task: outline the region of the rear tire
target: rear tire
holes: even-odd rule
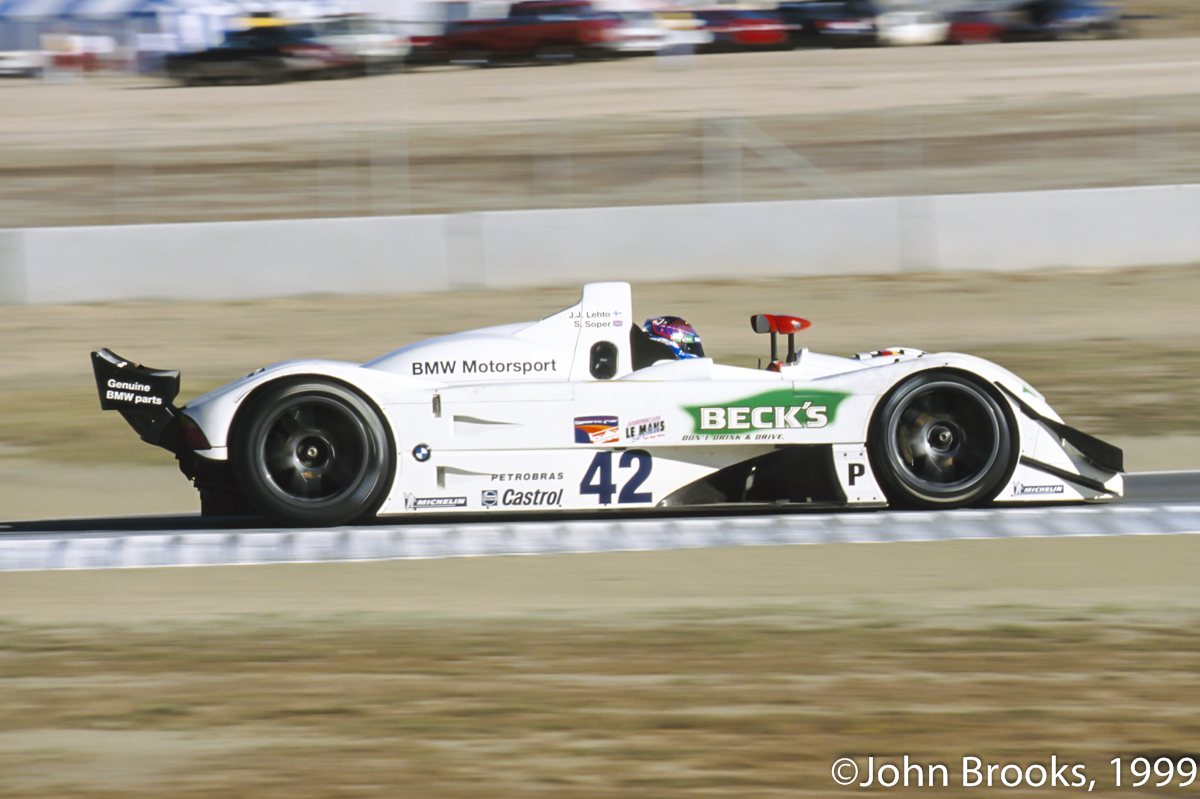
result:
[[[393,480],[396,460],[389,432],[378,411],[359,393],[335,381],[314,378],[271,385],[255,397],[233,432],[231,455],[239,487],[254,506],[267,517],[278,522],[307,526],[338,526],[371,517],[384,502]]]
[[[896,387],[879,407],[872,422],[867,445],[872,465],[890,504],[905,507],[944,509],[986,504],[994,499],[1012,474],[1019,451],[1014,421],[1000,399],[982,383],[952,372],[928,372],[912,376]]]

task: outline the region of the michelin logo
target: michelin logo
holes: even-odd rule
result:
[[[433,498],[414,498],[411,500],[413,509],[432,508],[461,507],[467,507],[467,497],[435,497]]]
[[[1014,487],[1014,493],[1017,495],[1041,495],[1064,494],[1064,486],[1060,484],[1058,485],[1025,485],[1017,482]]]

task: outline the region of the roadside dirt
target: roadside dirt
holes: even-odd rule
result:
[[[378,563],[0,574],[0,715],[0,796],[23,797],[422,797],[844,797],[829,775],[836,758],[949,765],[950,785],[961,791],[961,759],[972,755],[990,763],[1083,763],[1100,796],[1114,791],[1111,758],[1195,754],[1189,699],[1200,687],[1195,564],[1200,542],[1195,536],[1129,537],[727,549]],[[1007,796],[1043,795],[1029,788],[1004,790]]]

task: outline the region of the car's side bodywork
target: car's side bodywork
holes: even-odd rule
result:
[[[1042,396],[1008,370],[970,355],[893,349],[848,359],[802,351],[764,371],[721,365],[707,358],[676,360],[634,322],[627,283],[586,285],[580,304],[544,319],[451,335],[410,345],[366,364],[298,360],[263,369],[175,409],[172,403],[179,375],[137,368],[106,351],[93,355],[103,405],[121,410],[145,438],[176,453],[183,469],[209,497],[238,497],[255,462],[247,453],[249,417],[264,416],[263,398],[281,396],[281,386],[321,394],[321,385],[361,398],[361,417],[376,413],[391,448],[381,466],[389,481],[366,511],[387,514],[415,512],[628,508],[747,502],[882,506],[892,500],[928,507],[1004,502],[1102,500],[1122,493],[1120,451],[1064,425]],[[960,442],[989,435],[1002,428],[977,494],[906,494],[897,477],[896,458],[913,460],[909,438],[921,447],[936,434]],[[959,396],[979,406],[967,414],[953,410]],[[962,458],[940,458],[938,468],[961,469]],[[313,457],[324,463],[325,438],[317,437]],[[260,461],[269,477],[279,453]],[[272,516],[272,508],[251,501],[251,506]],[[283,520],[304,523],[299,510]],[[889,451],[880,440],[900,441]],[[334,515],[321,523],[350,521]]]

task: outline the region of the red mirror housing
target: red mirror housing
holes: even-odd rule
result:
[[[811,321],[794,316],[782,315],[756,314],[751,317],[751,324],[754,331],[761,334],[770,333],[792,334],[797,333],[811,326]]]
[[[788,338],[788,348],[787,363],[793,363],[796,359],[794,340],[795,334],[811,326],[811,321],[797,317],[784,315],[755,314],[751,316],[752,329],[757,333],[771,333],[771,362],[775,362],[777,358],[777,334],[786,334]]]
[[[780,315],[773,317],[775,326],[779,333],[786,334],[794,334],[810,327],[812,323],[808,320],[791,316]]]

